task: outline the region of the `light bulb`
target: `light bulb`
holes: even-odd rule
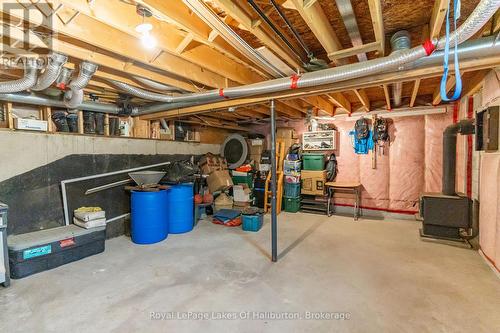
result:
[[[149,34],[149,32],[147,32],[142,34],[141,39],[143,46],[148,49],[152,49],[156,47],[157,43],[157,42],[156,38]]]

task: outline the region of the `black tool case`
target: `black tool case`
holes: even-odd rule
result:
[[[73,225],[61,227],[12,236],[8,236],[8,247],[11,278],[18,279],[63,265],[93,255],[103,252],[105,248],[105,227],[90,229],[86,229]]]

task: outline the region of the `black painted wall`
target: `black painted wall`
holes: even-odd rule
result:
[[[64,217],[60,183],[63,180],[103,173],[170,161],[188,159],[192,155],[70,155],[59,160],[11,178],[0,183],[0,201],[9,205],[9,218],[8,231],[10,235],[24,233],[64,225]],[[93,187],[129,178],[127,174],[118,175],[70,184],[66,185],[70,212],[81,206],[98,206],[104,209],[108,219],[129,212],[129,193],[124,190],[122,186],[89,195],[83,195],[86,190]],[[161,167],[156,169],[161,171]]]

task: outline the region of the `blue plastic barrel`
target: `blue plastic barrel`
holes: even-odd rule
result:
[[[188,232],[192,230],[194,225],[194,192],[192,183],[186,183],[172,186],[170,187],[167,202],[169,233],[176,234]]]
[[[159,242],[167,238],[168,234],[167,208],[165,204],[167,200],[167,190],[161,190],[157,192],[151,192],[131,191],[131,237],[133,242],[137,244],[151,244]]]

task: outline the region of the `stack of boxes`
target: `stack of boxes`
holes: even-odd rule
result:
[[[219,155],[215,155],[210,153],[208,153],[202,157],[199,162],[200,168],[203,175],[208,175],[207,180],[208,187],[210,192],[212,193],[223,190],[233,185],[230,173],[229,174],[227,163],[225,159]]]
[[[264,140],[262,139],[248,139],[247,141],[249,149],[249,161],[253,161],[255,169],[258,171],[269,171],[267,170],[261,170],[262,167],[261,162],[262,154],[265,148],[264,145]]]
[[[319,211],[326,212],[326,206],[324,198],[326,178],[325,161],[325,156],[321,153],[317,153],[315,154],[312,153],[308,154],[303,154],[303,169],[301,175],[301,193],[303,196],[301,203],[301,211],[313,211],[317,212]],[[322,197],[318,200],[317,196]]]
[[[288,155],[286,160],[284,162],[284,195],[284,208],[286,212],[290,212],[294,213],[298,212],[300,208],[301,194],[301,162],[297,156]]]

